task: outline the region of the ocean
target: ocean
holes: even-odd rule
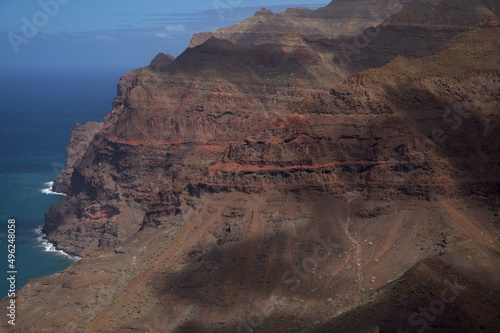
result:
[[[56,70],[42,69],[36,71],[0,70],[0,266],[0,274],[5,276],[0,284],[0,297],[7,296],[10,286],[7,280],[9,268],[8,255],[8,219],[15,219],[16,233],[15,259],[16,289],[22,288],[30,279],[43,277],[65,269],[74,263],[76,259],[54,249],[52,245],[44,241],[41,231],[44,220],[44,213],[63,196],[50,192],[51,183],[64,164],[71,130],[76,122],[99,121],[111,110],[110,104],[116,93],[116,85],[120,76],[128,70],[118,68],[106,70],[94,69]]]

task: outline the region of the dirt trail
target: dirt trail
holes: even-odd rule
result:
[[[354,258],[356,262],[356,267],[357,281],[358,289],[361,290],[362,286],[362,281],[363,277],[362,270],[362,265],[361,254],[362,250],[361,246],[357,240],[352,236],[350,231],[351,221],[350,215],[351,215],[351,199],[347,203],[347,213],[346,222],[344,226],[346,234],[350,241],[354,247]]]

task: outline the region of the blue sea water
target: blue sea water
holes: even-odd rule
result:
[[[110,104],[116,93],[116,85],[120,76],[125,73],[125,69],[116,68],[105,70],[56,70],[18,71],[1,69],[0,75],[0,277],[5,276],[0,282],[0,297],[7,296],[9,286],[7,281],[8,259],[7,225],[9,219],[16,219],[16,289],[22,287],[31,279],[46,276],[65,269],[72,264],[75,260],[52,250],[49,244],[42,242],[40,231],[44,221],[44,213],[62,197],[46,191],[64,163],[70,134],[76,122],[99,121],[111,110]]]

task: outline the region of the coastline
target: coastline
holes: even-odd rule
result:
[[[41,189],[41,191],[43,194],[52,195],[57,195],[64,196],[67,194],[61,193],[60,193],[52,191],[52,187],[54,183],[54,181],[49,181],[51,182],[47,182],[43,184],[48,187]]]
[[[38,244],[39,243],[38,247],[44,248],[44,252],[54,253],[65,257],[71,260],[77,261],[82,258],[78,256],[71,255],[61,250],[56,249],[56,247],[46,239],[46,235],[42,231],[44,225],[41,225],[31,231],[35,233]],[[67,194],[52,191],[52,187],[55,182],[51,181],[43,184],[47,187],[41,189],[41,193],[48,195],[57,195],[64,196]]]
[[[56,247],[46,239],[46,235],[42,232],[43,226],[40,226],[36,228],[31,231],[36,234],[36,238],[38,243],[38,247],[44,248],[44,252],[47,252],[56,254],[64,257],[71,260],[77,261],[81,259],[81,257],[77,256],[71,255],[61,250],[56,249]]]

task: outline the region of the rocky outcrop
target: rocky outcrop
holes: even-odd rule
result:
[[[67,194],[68,193],[71,181],[71,177],[75,166],[81,159],[87,150],[90,143],[98,132],[102,129],[104,123],[93,122],[89,122],[84,125],[77,123],[74,130],[72,130],[69,144],[67,149],[66,164],[61,172],[54,181],[52,189],[54,192]]]
[[[175,57],[169,54],[167,55],[163,53],[159,53],[151,62],[149,66],[150,69],[154,71],[161,71],[165,70],[166,65],[167,66],[175,60]]]

